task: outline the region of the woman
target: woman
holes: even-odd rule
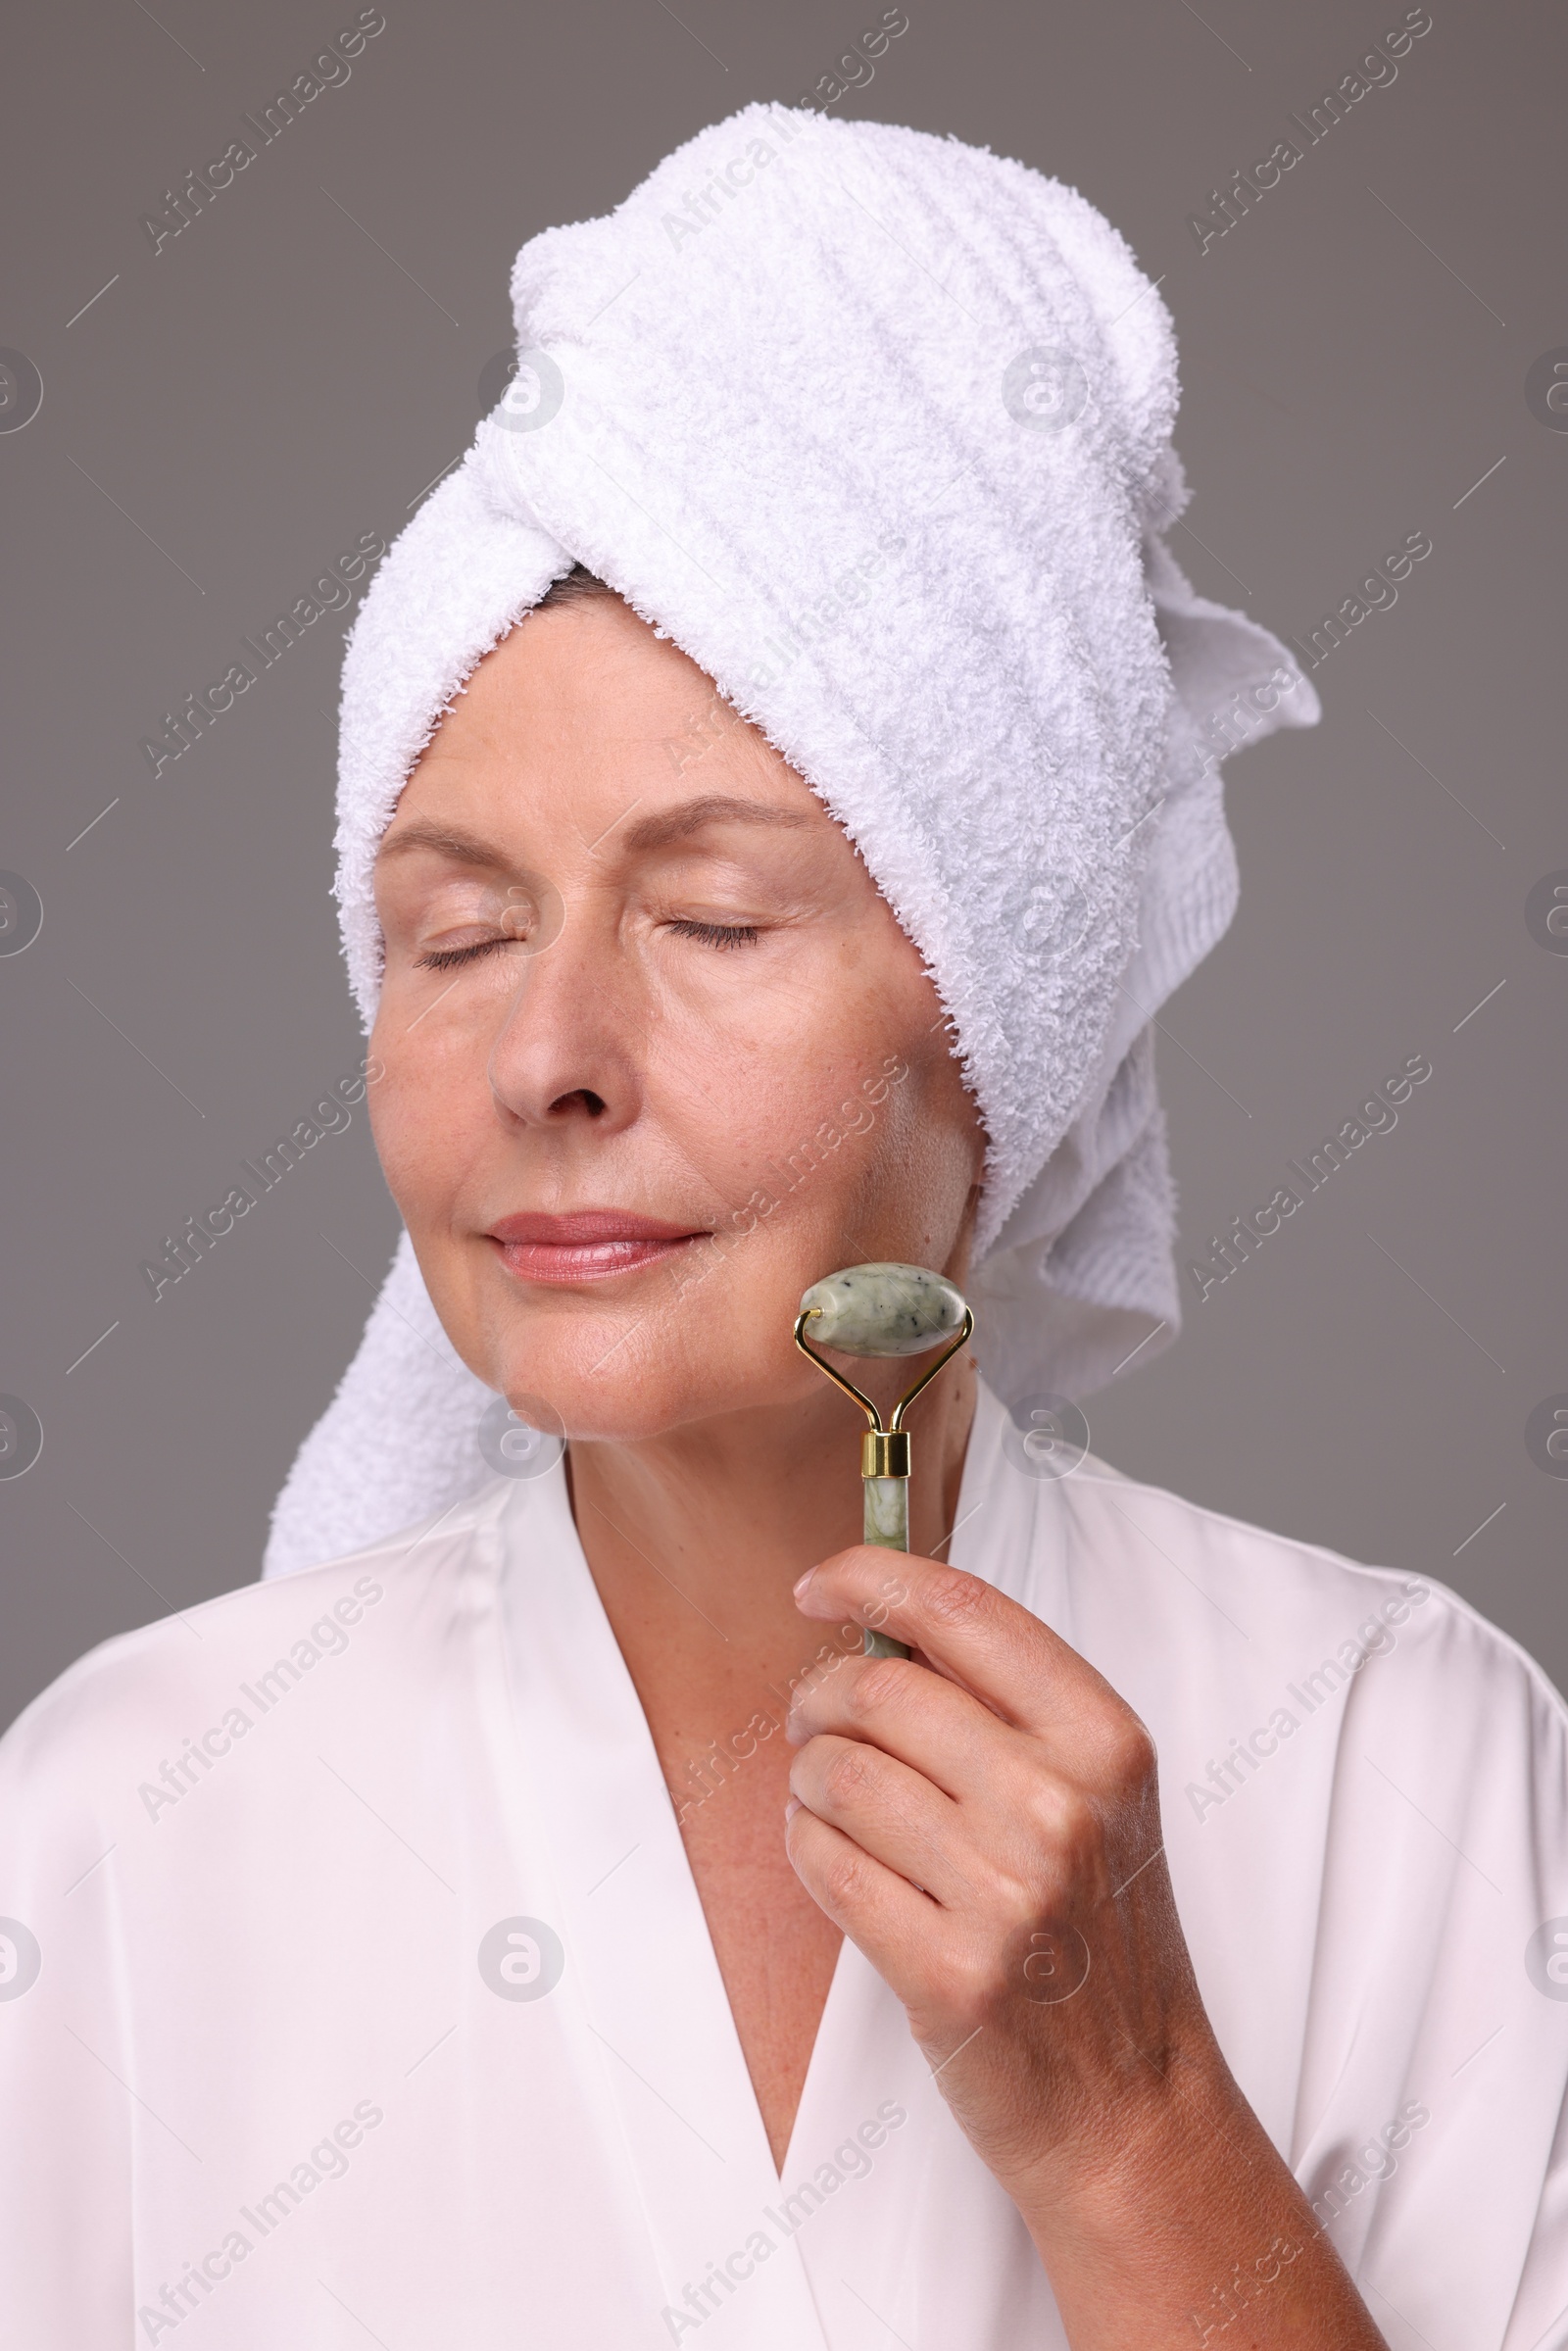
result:
[[[8,2288],[18,2338],[81,2350],[175,2334],[234,2346],[539,2342],[1002,2346],[1561,2344],[1568,2292],[1563,1707],[1532,1664],[1451,1593],[1245,1528],[1125,1480],[1070,1445],[1067,1403],[1171,1334],[1171,1211],[1148,1024],[1228,918],[1235,879],[1217,793],[1217,752],[1315,707],[1273,639],[1192,595],[1159,539],[1180,502],[1169,321],[1116,236],[1070,191],[956,142],[750,108],[670,157],[612,219],[537,237],[518,256],[518,386],[392,551],[356,622],[345,676],[339,890],[379,1151],[408,1237],[357,1360],[279,1505],[270,1581],[96,1650],[30,1709],[4,1746]],[[909,1559],[859,1546],[854,1414],[791,1344],[802,1290],[840,1265],[888,1258],[941,1270],[974,1300],[977,1341],[918,1405]],[[885,1407],[900,1365],[858,1367]],[[874,1625],[914,1655],[861,1655]]]

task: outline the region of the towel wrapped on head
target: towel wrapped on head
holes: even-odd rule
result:
[[[1004,1399],[1090,1393],[1159,1323],[1146,1362],[1178,1328],[1171,1186],[1153,1070],[1152,1018],[1230,922],[1238,889],[1218,764],[1241,742],[1319,715],[1314,692],[1273,636],[1192,591],[1162,537],[1188,499],[1170,438],[1178,391],[1168,312],[1116,231],[1077,193],[1017,163],[948,137],[756,105],[699,132],[605,219],[549,229],[523,245],[513,271],[518,372],[462,463],[424,503],[376,572],[350,636],[343,674],[337,888],[350,979],[369,1029],[382,951],[370,882],[377,846],[413,765],[472,669],[555,581],[582,563],[683,650],[796,768],[844,827],[931,973],[990,1141],[969,1289],[981,1370]],[[268,1574],[333,1556],[443,1508],[489,1475],[475,1433],[492,1394],[460,1362],[436,1320],[405,1233],[354,1364],[298,1457],[275,1509]]]

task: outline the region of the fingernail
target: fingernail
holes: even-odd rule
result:
[[[793,1818],[794,1814],[802,1808],[800,1799],[792,1795],[787,1800],[784,1813],[786,1825]]]
[[[803,1597],[816,1571],[814,1566],[806,1571],[798,1580],[793,1587],[793,1595],[798,1602]]]

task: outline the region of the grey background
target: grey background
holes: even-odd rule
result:
[[[507,269],[527,234],[612,208],[672,144],[752,98],[797,99],[881,8],[609,0],[559,10],[386,0],[387,29],[186,231],[154,256],[137,218],[297,73],[354,8],[120,1],[14,22],[0,165],[13,237],[0,335],[42,370],[42,410],[0,443],[12,648],[1,859],[42,894],[44,928],[25,954],[3,958],[5,1218],[0,1380],[42,1417],[42,1457],[0,1490],[5,1715],[97,1640],[254,1576],[275,1489],[352,1351],[397,1232],[362,1110],[156,1305],[136,1266],[363,1052],[340,971],[329,885],[335,674],[346,614],[324,619],[156,782],[137,742],[364,531],[391,537],[472,434],[481,367],[511,340]],[[1525,1452],[1529,1410],[1567,1386],[1560,1013],[1568,965],[1526,934],[1526,892],[1568,858],[1560,746],[1564,434],[1526,407],[1526,368],[1568,338],[1562,284],[1564,29],[1553,11],[1433,0],[1434,29],[1233,231],[1201,254],[1185,222],[1220,178],[1267,151],[1403,8],[1119,0],[1072,10],[908,0],[909,27],[844,107],[992,145],[1075,183],[1121,227],[1174,308],[1184,357],[1183,453],[1198,494],[1176,547],[1201,588],[1292,633],[1310,626],[1408,531],[1430,531],[1434,554],[1321,667],[1325,725],[1243,753],[1227,773],[1245,890],[1233,933],[1166,1011],[1161,1051],[1188,1255],[1235,1212],[1250,1210],[1407,1054],[1429,1054],[1433,1079],[1241,1272],[1189,1312],[1180,1347],[1087,1404],[1096,1449],[1121,1466],[1246,1519],[1451,1582],[1568,1683],[1562,1558],[1568,1489]]]

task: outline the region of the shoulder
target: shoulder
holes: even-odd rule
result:
[[[283,1695],[308,1683],[341,1684],[417,1654],[416,1635],[437,1584],[461,1588],[454,1566],[478,1563],[475,1541],[495,1514],[496,1494],[488,1487],[460,1508],[333,1561],[268,1582],[250,1584],[109,1640],[82,1655],[30,1703],[0,1740],[0,1785],[28,1806],[82,1803],[100,1811],[109,1795],[158,1774],[164,1763],[205,1739],[220,1739],[223,1721],[256,1720]],[[344,1674],[345,1661],[358,1657],[361,1672]]]
[[[1428,1574],[1358,1562],[1321,1544],[1266,1530],[1128,1476],[1087,1452],[1065,1475],[1040,1474],[1008,1441],[1006,1410],[985,1390],[973,1436],[975,1479],[966,1485],[975,1529],[954,1551],[1057,1628],[1152,1722],[1202,1724],[1209,1737],[1244,1735],[1243,1710],[1313,1709],[1327,1694],[1410,1720],[1428,1739],[1462,1721],[1478,1732],[1509,1715],[1534,1741],[1542,1762],[1568,1754],[1568,1707],[1535,1659],[1452,1589]],[[1398,1668],[1367,1666],[1397,1653]]]
[[[1289,1651],[1308,1677],[1332,1663],[1331,1686],[1358,1677],[1370,1660],[1398,1650],[1421,1663],[1423,1677],[1481,1699],[1509,1694],[1545,1728],[1568,1732],[1568,1706],[1534,1657],[1459,1593],[1430,1575],[1358,1562],[1325,1546],[1263,1529],[1125,1476],[1090,1455],[1064,1486],[1063,1504],[1078,1536],[1092,1550],[1098,1573],[1160,1617],[1192,1624],[1206,1618],[1273,1657]]]
[[[1429,1710],[1442,1698],[1469,1709],[1512,1705],[1550,1746],[1568,1737],[1568,1707],[1535,1658],[1457,1592],[1427,1573],[1359,1562],[1319,1543],[1265,1529],[1124,1474],[1090,1452],[1076,1458],[1046,1446],[1036,1461],[1015,1439],[1005,1407],[982,1385],[965,1478],[955,1562],[970,1566],[1050,1622],[1136,1703],[1160,1692],[1162,1713],[1182,1694],[1206,1717],[1216,1711],[1239,1733],[1232,1709],[1253,1699],[1284,1703],[1283,1681],[1301,1685],[1308,1700],[1362,1681],[1416,1690]],[[1400,1672],[1367,1675],[1367,1664],[1398,1651]]]
[[[1375,1649],[1379,1628],[1411,1627],[1401,1640],[1528,1684],[1547,1707],[1568,1718],[1568,1707],[1528,1650],[1434,1575],[1366,1564],[1321,1544],[1270,1532],[1154,1486],[1145,1486],[1089,1457],[1083,1468],[1092,1475],[1074,1486],[1074,1501],[1103,1529],[1108,1516],[1118,1516],[1137,1542],[1166,1543],[1170,1568],[1207,1573],[1226,1594],[1275,1615],[1298,1611],[1343,1626],[1349,1642],[1362,1631]]]

